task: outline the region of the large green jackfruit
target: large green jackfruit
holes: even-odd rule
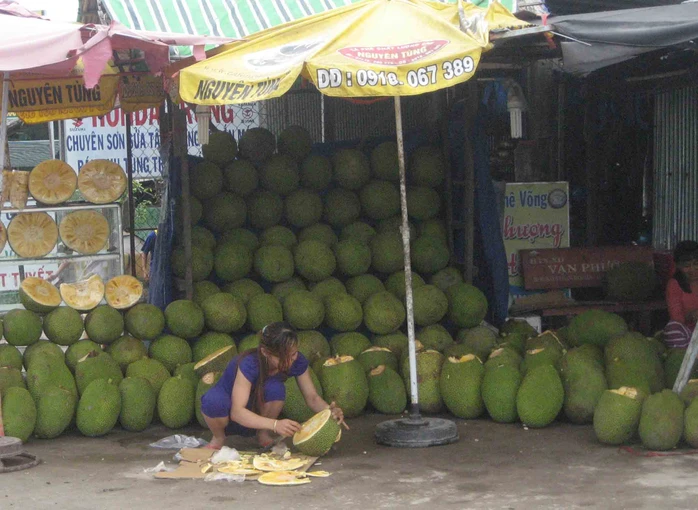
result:
[[[231,346],[235,349],[235,344],[233,338],[229,335],[224,333],[208,332],[201,336],[194,344],[192,348],[192,359],[194,362],[198,362],[210,354],[224,347]]]
[[[315,240],[306,240],[299,243],[295,250],[294,259],[297,273],[306,279],[312,282],[319,282],[329,277],[334,273],[337,264],[335,256],[330,247],[322,242]]]
[[[208,280],[204,280],[193,284],[193,294],[192,299],[196,304],[200,306],[204,299],[208,297],[213,294],[221,292],[221,289],[214,283]]]
[[[319,377],[324,393],[324,397],[327,402],[335,402],[343,411],[347,418],[359,416],[363,411],[368,401],[369,391],[368,383],[362,365],[351,356],[339,356],[328,360],[323,364]]]
[[[192,362],[192,351],[188,342],[182,338],[171,335],[163,335],[152,341],[149,347],[149,356],[163,364],[170,373],[173,373],[177,366]]]
[[[461,273],[457,268],[451,267],[447,267],[432,275],[429,281],[431,284],[436,286],[445,292],[450,286],[460,283],[463,283],[463,277]]]
[[[294,262],[293,255],[289,249],[283,246],[277,245],[266,245],[259,248],[254,256],[254,268],[257,274],[270,283],[277,283],[287,281],[293,276],[294,270]]]
[[[622,317],[612,313],[599,310],[589,310],[576,316],[570,321],[567,332],[570,344],[577,346],[589,343],[604,347],[611,339],[624,335],[628,330],[627,324]]]
[[[170,374],[163,364],[156,360],[148,358],[142,358],[142,359],[130,364],[127,368],[126,373],[126,377],[142,377],[149,381],[156,394],[158,394],[163,384],[170,376]]]
[[[204,312],[197,304],[189,300],[183,299],[171,302],[165,309],[165,319],[168,328],[173,335],[186,339],[190,339],[198,337],[203,330],[205,325]],[[215,298],[219,295],[217,294],[208,298],[207,301]]]
[[[669,389],[665,389],[660,392],[649,396],[644,401],[638,430],[640,438],[644,447],[650,450],[669,450],[677,446],[682,436],[684,429],[684,405],[679,396]]]
[[[453,323],[462,328],[473,328],[480,325],[486,314],[488,309],[488,304],[485,295],[477,288],[466,283],[454,284],[448,288],[446,293],[449,300],[449,307],[448,316]]]
[[[373,336],[372,342],[374,346],[385,347],[391,350],[395,354],[398,359],[402,359],[403,355],[408,349],[409,342],[408,338],[403,332],[398,331],[397,332],[386,335]]]
[[[266,162],[274,153],[276,146],[276,138],[269,130],[259,127],[247,129],[239,140],[239,150],[242,157],[256,164],[260,164]]]
[[[523,361],[520,355],[514,350],[508,347],[499,347],[491,352],[485,363],[485,369],[496,368],[505,365],[511,366],[519,370]]]
[[[127,312],[125,316],[125,324],[127,332],[136,338],[143,340],[153,340],[163,333],[165,325],[165,317],[162,311],[156,306],[151,304],[142,303],[136,305]]]
[[[109,354],[103,352],[95,355],[89,354],[78,361],[76,368],[75,377],[78,390],[81,396],[85,392],[87,388],[93,381],[101,379],[110,379],[117,385],[122,381],[123,375],[120,366]]]
[[[478,326],[470,329],[458,331],[456,341],[471,349],[481,360],[487,360],[490,354],[497,346],[497,339],[496,334],[487,327],[483,326]]]
[[[367,328],[372,332],[379,335],[384,335],[395,332],[401,327],[405,320],[406,314],[405,306],[394,295],[387,291],[383,291],[375,294],[366,299],[363,305],[364,322]]]
[[[698,400],[694,399],[688,406],[684,415],[684,428],[683,435],[686,442],[693,448],[698,448]]]
[[[325,309],[321,300],[311,292],[303,290],[298,290],[289,294],[283,302],[283,317],[295,328],[303,330],[310,330],[319,327],[323,322],[325,315]]]
[[[201,281],[206,279],[214,268],[214,256],[212,251],[202,246],[192,246],[191,261],[192,277],[192,281],[196,282]],[[172,271],[176,277],[183,279],[186,277],[187,264],[183,246],[178,246],[173,249],[171,256],[171,263]]]
[[[359,197],[352,191],[340,188],[336,188],[327,192],[324,197],[324,218],[326,222],[334,228],[340,229],[358,220],[361,212],[361,205]]]
[[[368,372],[369,396],[369,401],[373,407],[379,412],[386,414],[398,414],[403,412],[407,404],[407,395],[404,383],[398,373],[393,369],[384,365],[380,365]]]
[[[0,367],[0,397],[10,388],[17,387],[26,389],[25,383],[20,370],[12,367]]]
[[[608,389],[603,369],[594,361],[575,355],[575,349],[566,353],[561,362],[561,372],[563,384],[565,389],[564,410],[566,416],[572,423],[592,423],[596,406],[603,393]]]
[[[234,228],[240,228],[245,224],[247,213],[247,208],[246,203],[243,197],[234,193],[224,191],[216,195],[212,199],[208,200],[203,212],[205,224],[213,233],[220,234],[226,230]],[[215,247],[210,245],[206,247],[210,250]]]
[[[121,399],[121,410],[119,416],[119,421],[122,427],[127,430],[137,432],[145,430],[152,423],[156,402],[156,394],[151,385],[146,379],[138,377],[127,377],[120,382],[119,388]]]
[[[124,374],[128,365],[148,355],[147,349],[142,341],[131,336],[125,335],[118,339],[107,347],[107,352],[119,365]]]
[[[368,348],[360,353],[357,360],[363,365],[365,371],[368,372],[381,365],[383,365],[396,371],[398,370],[398,359],[390,349],[383,347],[374,346]]]
[[[298,345],[298,351],[303,354],[311,365],[318,359],[324,357],[326,358],[330,356],[331,352],[330,346],[323,334],[318,331],[312,330],[297,331]]]
[[[363,318],[363,312],[361,304],[357,299],[346,293],[337,293],[328,297],[325,301],[325,321],[328,327],[338,331],[354,331],[361,325]]]
[[[352,277],[364,274],[369,270],[371,263],[371,251],[369,246],[356,240],[343,240],[338,243],[335,248],[335,253],[339,272],[348,277]]]
[[[264,293],[264,289],[255,281],[247,278],[243,278],[225,286],[224,290],[232,295],[240,298],[246,306],[252,297]]]
[[[23,359],[22,355],[17,347],[9,344],[0,344],[0,367],[11,367],[16,369],[21,370],[23,365]]]
[[[219,166],[212,162],[208,161],[203,161],[194,167],[190,173],[190,186],[191,194],[203,203],[211,199],[221,191],[223,186],[223,175]]]
[[[607,343],[605,350],[605,364],[607,381],[610,388],[617,388],[623,386],[629,386],[637,388],[647,394],[660,391],[665,385],[662,363],[655,350],[645,337],[638,333],[628,333],[614,338]]]
[[[42,323],[40,317],[35,313],[28,310],[20,309],[14,309],[6,313],[3,319],[3,332],[5,340],[10,344],[16,346],[28,346],[36,342],[40,339],[42,332]]]
[[[423,352],[418,352],[416,356],[417,364],[417,371],[418,389],[420,409],[426,413],[437,413],[441,411],[443,407],[443,402],[440,390],[440,376],[444,360],[444,356],[438,352],[433,350],[427,350]],[[410,375],[409,356],[405,356],[401,362],[401,369],[404,382],[405,381],[406,389],[409,393],[410,387]]]
[[[65,363],[74,375],[78,361],[90,353],[99,353],[103,351],[100,345],[95,343],[90,340],[85,339],[77,342],[69,347],[68,348],[65,353]]]
[[[332,179],[332,164],[329,158],[315,154],[310,154],[303,160],[300,171],[301,184],[305,187],[317,191],[323,191],[328,187]]]
[[[495,422],[504,423],[510,423],[514,422],[518,419],[517,404],[517,394],[522,381],[522,377],[517,367],[507,364],[503,364],[487,368],[483,377],[482,386],[482,394],[483,402],[490,416]]]
[[[259,229],[265,229],[273,226],[279,223],[282,217],[283,211],[283,201],[282,197],[275,193],[261,189],[252,193],[247,199],[247,206],[248,220],[252,227]]]
[[[81,395],[77,408],[76,424],[82,434],[89,437],[96,437],[104,435],[111,431],[117,423],[121,411],[122,403],[118,383],[105,379],[99,379],[90,383]]]
[[[184,427],[191,421],[194,416],[195,406],[195,389],[187,380],[180,377],[171,377],[165,381],[158,395],[157,402],[157,409],[159,418],[166,427],[174,429]]]
[[[260,331],[268,324],[283,321],[283,309],[281,304],[277,298],[272,294],[263,294],[252,297],[247,305],[247,325],[249,330],[254,331]]]
[[[597,439],[604,444],[619,445],[630,441],[637,432],[642,412],[642,395],[635,388],[621,387],[622,388],[607,390],[601,395],[594,411],[593,426]]]
[[[385,290],[385,287],[382,281],[375,276],[370,274],[358,275],[347,280],[346,287],[347,292],[358,300],[362,304],[372,295]]]
[[[524,377],[517,395],[517,413],[524,424],[535,428],[544,427],[553,422],[563,407],[564,399],[564,389],[557,371],[552,365],[542,365],[528,371]]]
[[[260,183],[264,189],[283,196],[287,196],[298,188],[300,179],[298,165],[293,159],[284,155],[278,154],[272,156],[260,170],[259,175]]]
[[[361,189],[360,195],[361,207],[364,215],[375,220],[381,220],[389,218],[398,213],[400,209],[400,196],[398,187],[394,184],[390,182],[378,180],[373,180]]]
[[[447,267],[451,256],[448,245],[441,238],[429,236],[421,236],[415,240],[412,246],[412,263],[415,269],[424,275],[433,274]]]
[[[445,294],[438,287],[431,285],[423,285],[413,290],[414,317],[415,323],[419,326],[427,326],[438,323],[446,314],[448,310],[448,300]]]
[[[271,293],[283,304],[287,296],[296,291],[297,290],[308,290],[308,289],[305,283],[300,277],[295,276],[286,281],[275,284],[272,288]]]
[[[292,193],[286,198],[284,203],[285,215],[289,224],[297,228],[303,228],[314,224],[320,221],[323,211],[323,204],[319,194],[308,189],[300,189]]]
[[[521,366],[521,370],[524,375],[530,370],[542,365],[548,365],[552,366],[559,371],[562,357],[562,352],[553,348],[538,348],[526,351],[523,363]]]
[[[237,152],[237,143],[232,134],[225,131],[217,131],[210,134],[209,143],[202,146],[203,157],[207,160],[219,165],[224,165],[231,162],[235,159]]]
[[[30,392],[35,400],[37,400],[46,393],[49,388],[57,387],[66,390],[77,399],[78,391],[75,380],[72,374],[65,364],[55,363],[49,363],[38,361],[31,365],[26,374],[26,380],[27,388]]]
[[[248,312],[243,300],[231,294],[223,292],[209,297],[203,303],[201,307],[203,314],[206,327],[210,330],[222,333],[230,333],[242,329],[248,319]],[[253,296],[248,303],[248,305],[258,298],[264,294]]]
[[[56,363],[63,364],[65,361],[65,356],[63,350],[56,344],[47,341],[39,341],[25,348],[23,359],[24,368],[28,369],[33,362],[40,361],[48,363]]]
[[[253,264],[253,256],[252,252],[247,246],[230,242],[223,242],[216,247],[214,253],[214,269],[217,277],[225,281],[232,282],[244,278],[251,271]]]
[[[37,412],[35,403],[30,393],[24,387],[14,387],[6,389],[2,396],[2,408],[1,408],[5,434],[10,437],[14,437],[19,438],[22,442],[26,442],[33,433],[36,424]]]
[[[99,344],[109,344],[122,336],[124,331],[124,320],[121,313],[107,305],[102,305],[97,307],[88,314],[85,319],[85,331],[90,339]]]
[[[330,341],[331,352],[333,356],[350,356],[357,360],[362,352],[371,347],[371,342],[366,336],[358,332],[351,331],[353,332],[340,333],[333,336]]]
[[[298,236],[299,242],[302,242],[308,240],[314,240],[322,242],[328,246],[333,247],[337,244],[339,240],[332,227],[324,223],[317,223],[302,229]]]
[[[443,353],[447,349],[455,344],[451,335],[445,327],[440,324],[433,324],[420,329],[416,334],[416,338],[424,345],[426,349],[432,349]]]
[[[391,274],[401,270],[404,266],[404,259],[402,238],[398,232],[389,231],[379,233],[371,239],[371,268],[378,273]]]
[[[485,372],[482,362],[473,355],[467,355],[459,358],[450,357],[443,364],[440,376],[440,390],[443,401],[449,411],[457,417],[465,419],[473,419],[478,417],[484,412],[484,406],[481,394],[481,387]]]
[[[84,330],[83,320],[79,312],[70,307],[64,306],[54,310],[44,317],[43,322],[43,330],[47,338],[58,345],[69,346],[80,340]]]
[[[349,190],[357,190],[364,186],[370,179],[370,164],[367,157],[360,151],[356,149],[342,149],[334,153],[332,160],[333,168],[333,176],[338,185]]]
[[[243,159],[239,159],[228,163],[223,170],[224,182],[224,186],[226,190],[245,197],[252,193],[258,187],[259,179],[257,170],[253,164]]]
[[[308,406],[298,384],[296,377],[290,377],[285,381],[286,394],[286,398],[283,410],[283,415],[290,419],[300,423],[304,422],[312,417],[315,413]],[[308,373],[318,394],[322,397],[323,393],[322,387],[319,380],[312,369],[308,367]]]
[[[372,226],[365,222],[357,221],[343,228],[340,235],[340,240],[352,240],[357,241],[365,245],[370,245],[371,239],[375,236],[377,232]]]
[[[64,432],[71,422],[75,412],[77,401],[77,397],[69,391],[56,386],[47,388],[40,396],[33,395],[36,405],[36,424],[34,429],[34,433],[36,437],[44,439],[51,439],[57,437]]]

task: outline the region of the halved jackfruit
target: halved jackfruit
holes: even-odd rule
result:
[[[89,279],[71,284],[65,283],[60,285],[60,293],[63,300],[67,305],[76,310],[86,312],[95,308],[102,300],[104,296],[105,288],[103,281],[98,275],[92,275]]]
[[[22,281],[19,291],[20,301],[26,309],[38,313],[49,313],[60,305],[62,300],[58,289],[52,284],[42,278],[34,277],[27,277]]]
[[[0,221],[0,252],[3,251],[7,242],[7,232],[4,225]]]
[[[102,214],[96,211],[89,210],[87,211],[79,211],[73,212],[67,215],[61,220],[59,228],[61,238],[67,247],[81,254],[95,254],[104,248],[107,243],[110,231],[108,222]]]
[[[143,286],[137,279],[129,275],[122,275],[113,278],[106,284],[105,293],[107,304],[113,308],[119,310],[127,309],[136,304],[141,298],[143,291]]]
[[[81,168],[78,177],[78,187],[80,191],[87,200],[96,204],[104,204],[113,202],[123,195],[127,185],[127,178],[122,168],[117,164],[107,160],[91,160]]]
[[[302,473],[291,471],[280,471],[275,472],[269,472],[265,473],[259,477],[258,482],[265,485],[282,486],[307,484],[311,482],[309,478]]]
[[[10,222],[7,230],[8,238],[11,248],[19,257],[30,258],[42,257],[50,253],[55,246],[58,239],[58,229],[54,220],[46,212],[35,212],[33,213],[21,213],[16,215]]]
[[[37,201],[51,205],[60,204],[70,199],[77,187],[77,177],[76,173],[71,166],[62,161],[53,159],[45,161],[36,166],[30,173],[29,180],[29,190],[31,194]]]

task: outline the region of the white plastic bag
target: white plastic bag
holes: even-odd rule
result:
[[[150,444],[151,447],[163,449],[199,448],[209,443],[201,438],[196,438],[192,436],[188,436],[181,434],[176,434],[164,438],[156,442]]]
[[[214,464],[236,461],[240,461],[241,457],[239,453],[236,449],[223,446],[222,448],[214,453],[208,461]]]
[[[144,473],[152,474],[160,472],[171,472],[175,470],[177,466],[166,466],[162,460],[159,464],[154,467],[150,468],[144,468]]]

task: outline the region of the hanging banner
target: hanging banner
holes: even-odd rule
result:
[[[144,180],[162,177],[162,162],[159,149],[160,145],[159,108],[148,108],[129,114],[120,109],[116,109],[102,116],[64,121],[65,161],[77,171],[88,161],[96,159],[106,159],[116,163],[126,170],[127,164],[126,139],[126,115],[131,115],[131,136],[134,179]],[[247,129],[260,126],[259,104],[255,103],[241,105],[216,107],[212,108],[211,120],[217,129],[231,132],[237,141]],[[201,156],[201,148],[198,142],[198,127],[194,111],[187,107],[188,134],[187,138],[190,155]]]
[[[514,298],[532,293],[525,290],[521,260],[519,250],[569,247],[569,187],[567,182],[550,182],[546,183],[506,183],[504,199],[505,205],[502,229],[507,257],[510,288],[510,295]]]

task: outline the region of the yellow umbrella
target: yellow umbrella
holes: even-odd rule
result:
[[[422,0],[366,0],[260,32],[246,41],[229,45],[229,50],[218,48],[215,56],[180,70],[179,93],[184,101],[205,105],[224,105],[269,99],[283,95],[301,74],[312,82],[323,94],[340,97],[403,96],[416,95],[441,89],[466,81],[473,76],[483,50],[489,46],[489,30],[506,26],[522,26],[526,24],[515,18],[496,2],[486,10],[467,4],[446,4]]]
[[[408,424],[386,422],[382,432],[396,445],[424,446],[451,442],[457,439],[455,424],[445,421],[429,423],[430,428],[419,427],[427,423],[419,417],[409,232],[406,199],[405,161],[403,144],[400,96],[423,94],[465,82],[473,76],[483,51],[489,48],[489,32],[494,28],[527,26],[495,2],[486,10],[465,3],[447,4],[421,0],[366,0],[361,2],[302,19],[261,32],[244,41],[216,49],[211,57],[179,71],[179,95],[184,101],[200,105],[224,105],[269,99],[283,95],[301,75],[312,82],[324,95],[345,97],[394,96],[395,102],[401,202],[411,386],[412,418]]]

